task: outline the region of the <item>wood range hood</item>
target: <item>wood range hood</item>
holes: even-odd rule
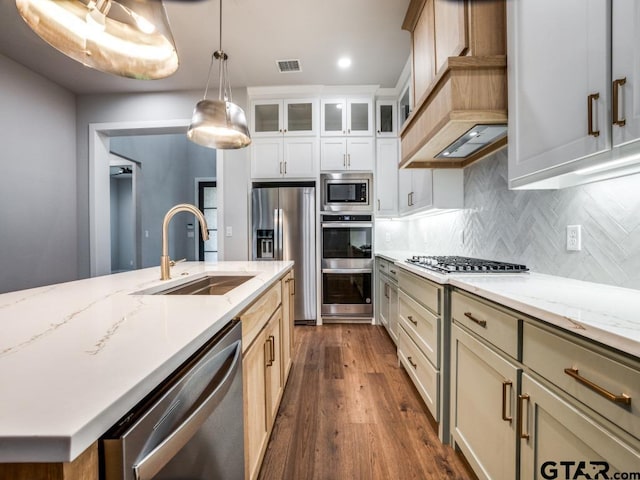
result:
[[[401,130],[401,155],[400,168],[462,168],[506,146],[507,106],[507,77],[505,0],[411,0],[402,28],[412,33],[412,69],[411,82],[414,108]]]

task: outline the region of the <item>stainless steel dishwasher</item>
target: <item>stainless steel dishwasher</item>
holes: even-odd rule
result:
[[[101,465],[101,477],[105,480],[237,480],[244,480],[244,455],[241,326],[239,321],[234,320],[197,352],[165,382],[142,401],[102,438],[100,443]]]

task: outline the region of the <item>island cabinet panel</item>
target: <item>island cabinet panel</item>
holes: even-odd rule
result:
[[[292,269],[288,273],[240,316],[243,327],[243,351],[244,424],[245,436],[245,479],[252,480],[258,477],[268,441],[282,397],[292,361],[293,333],[293,313],[295,294],[295,284]],[[244,333],[248,333],[246,341]],[[246,330],[243,325],[248,324]]]
[[[280,281],[273,286],[251,306],[246,312],[241,315],[242,325],[242,332],[243,354],[253,342],[258,334],[265,326],[265,320],[269,318],[281,302],[282,292]]]
[[[98,459],[98,447],[97,442],[89,447],[72,462],[52,463],[16,463],[0,464],[0,480],[98,480],[99,476]]]

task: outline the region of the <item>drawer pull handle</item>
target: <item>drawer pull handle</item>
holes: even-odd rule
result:
[[[527,428],[527,430],[525,433],[525,428],[523,425],[524,415],[523,414],[524,408],[523,404],[526,399],[527,405],[530,398],[528,394],[522,394],[518,396],[519,400],[518,405],[518,418],[520,419],[520,423],[519,428],[520,432],[519,436],[523,439],[529,439],[530,435],[528,431],[529,419],[528,405],[527,406],[527,412],[526,421],[524,424]]]
[[[272,365],[275,360],[275,337],[272,335],[269,336],[269,337],[271,341],[271,356],[270,365]]]
[[[470,312],[466,312],[465,311],[464,316],[468,318],[480,326],[484,328],[486,328],[486,324],[487,324],[486,320],[479,320],[474,317]]]
[[[407,359],[408,361],[415,370],[417,368],[417,364],[412,361],[412,357],[410,356],[408,356]]]
[[[626,77],[620,79],[616,79],[613,83],[613,111],[612,115],[613,119],[613,125],[621,126],[625,126],[627,120],[619,118],[619,93],[620,87],[626,84]]]
[[[265,348],[266,366],[269,367],[273,365],[272,354],[271,356],[272,348],[272,335],[268,337],[265,343]]]
[[[390,272],[395,275],[396,275],[397,272],[395,270],[391,269],[390,268]]]
[[[599,137],[600,131],[598,130],[594,130],[593,123],[593,105],[595,100],[596,102],[599,98],[599,93],[598,93],[588,95],[588,134],[595,137]]]
[[[579,375],[579,370],[572,368],[565,368],[564,373],[570,376],[583,385],[589,388],[602,396],[615,403],[626,405],[631,405],[631,398],[628,394],[615,395],[604,388]]]
[[[511,424],[513,417],[511,416],[507,416],[506,408],[507,406],[507,387],[512,387],[512,383],[509,379],[502,382],[502,420],[507,421]]]
[[[414,320],[412,315],[408,315],[407,317],[411,323],[412,323],[417,326],[418,324],[419,323],[415,320]]]

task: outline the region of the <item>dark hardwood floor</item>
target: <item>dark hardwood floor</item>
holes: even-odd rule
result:
[[[267,449],[259,479],[265,480],[309,480],[314,479],[347,480],[469,479],[473,476],[453,449],[440,443],[431,418],[405,371],[398,365],[395,347],[384,328],[370,325],[336,324],[317,327],[295,327],[295,346],[294,363]]]

